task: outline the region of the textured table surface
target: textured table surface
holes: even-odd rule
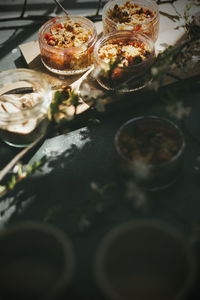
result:
[[[98,116],[100,122],[94,126],[93,120],[83,123],[74,130],[67,134],[49,138],[30,154],[30,163],[39,159],[45,154],[48,158],[48,163],[32,177],[22,182],[12,191],[0,200],[0,210],[6,212],[0,216],[0,227],[26,220],[32,220],[45,221],[49,218],[49,222],[63,230],[70,238],[73,244],[76,261],[75,277],[70,288],[66,293],[67,299],[85,299],[104,299],[95,281],[93,268],[96,250],[101,240],[111,228],[126,221],[143,218],[160,219],[170,224],[182,232],[189,243],[193,235],[194,230],[200,221],[200,190],[199,186],[200,178],[200,146],[192,140],[187,140],[184,162],[184,170],[175,184],[167,190],[154,193],[145,193],[146,203],[139,203],[133,199],[131,202],[127,200],[121,187],[118,183],[117,178],[114,142],[114,137],[117,130],[124,122],[133,117],[144,115],[155,115],[169,117],[156,93],[152,99],[145,99],[141,104],[131,105],[126,109],[122,104],[120,109],[114,110],[110,109],[109,113]],[[20,22],[8,23],[0,23],[0,38],[1,42],[0,61],[0,69],[4,70],[12,68],[27,67],[26,62],[19,49],[19,45],[36,40],[38,30],[41,24],[35,24]],[[199,98],[200,92],[198,88],[191,91],[186,88],[179,94],[179,98],[187,106],[191,107],[191,113],[187,121],[187,126],[195,135],[200,136],[200,120],[199,116],[200,108]],[[101,187],[109,184],[113,188],[109,189],[108,199],[103,203],[100,211],[91,188],[91,182],[97,182]],[[19,151],[0,142],[0,166],[2,167]],[[199,300],[200,294],[197,277],[197,284],[187,300]],[[165,43],[169,26],[166,22],[166,33],[162,35],[160,43]],[[199,245],[193,248],[197,254],[197,265],[199,265]],[[86,10],[70,8],[74,12],[84,14]],[[35,13],[45,13],[47,7],[43,6],[42,10],[38,9]],[[6,15],[15,13],[11,10],[1,13],[1,17]],[[91,6],[90,11],[94,13],[95,9]],[[53,218],[48,217],[53,213]],[[81,8],[81,1],[78,2]]]

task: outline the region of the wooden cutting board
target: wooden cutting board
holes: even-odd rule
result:
[[[58,89],[64,84],[69,85],[77,81],[82,75],[77,75],[67,76],[57,75],[47,70],[43,65],[41,61],[39,48],[38,41],[31,41],[31,42],[20,45],[20,49],[30,69],[36,70],[43,73],[46,77],[51,86],[52,89]],[[159,36],[155,46],[157,53],[164,50],[168,45],[175,45],[180,43],[180,41],[184,39],[185,32],[183,28],[175,29],[178,25],[180,25],[179,21],[174,21],[160,14],[160,27]],[[169,4],[160,5],[160,11],[173,15],[176,15],[176,9],[183,14],[185,5],[188,3],[188,0],[179,0],[174,3],[174,7]],[[200,74],[200,68],[199,63],[193,70],[182,76],[186,78],[199,74]],[[102,30],[102,22],[95,23],[97,30],[98,34],[101,34]],[[174,79],[169,78],[164,84],[165,85],[172,83],[174,83]]]
[[[30,42],[23,44],[19,46],[22,53],[29,67],[30,68],[34,70],[38,71],[44,74],[52,88],[53,89],[59,89],[63,84],[68,85],[72,84],[74,82],[79,79],[82,75],[74,75],[70,76],[58,75],[51,72],[47,70],[44,66],[41,61],[39,45],[38,41],[35,40]],[[102,32],[102,23],[100,22],[96,22],[98,23],[95,23],[98,35]]]

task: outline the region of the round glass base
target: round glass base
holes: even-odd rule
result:
[[[143,187],[143,186],[141,187],[145,190],[150,192],[154,192],[158,191],[158,192],[166,189],[170,187],[176,183],[178,179],[180,174],[178,175],[174,178],[172,179],[168,182],[164,182],[164,183],[160,185],[156,185],[156,182],[155,185],[149,186],[148,185]]]
[[[114,91],[118,94],[124,94],[138,91],[144,88],[149,84],[150,84],[151,80],[138,82],[137,84],[130,84],[132,85],[125,84],[123,85],[122,83],[121,87],[110,87],[106,85],[101,81],[97,79],[97,81],[100,86],[109,91]]]
[[[30,145],[30,143],[28,144],[14,144],[9,142],[5,140],[3,140],[4,142],[5,143],[10,146],[18,148],[25,148]]]
[[[44,66],[50,71],[58,75],[76,75],[84,73],[86,71],[92,67],[92,64],[84,68],[75,70],[61,70],[55,69],[51,67],[50,67],[44,63],[45,62],[41,59]]]

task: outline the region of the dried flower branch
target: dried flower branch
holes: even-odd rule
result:
[[[76,109],[80,102],[79,96],[69,87],[63,87],[60,91],[56,91],[52,100],[47,116],[51,124],[55,122],[57,124],[62,124],[69,120],[73,119],[76,114]],[[0,185],[0,197],[4,195],[8,191],[14,188],[17,183],[21,181],[25,178],[33,174],[37,168],[40,168],[45,162],[44,158],[40,161],[39,161],[28,167],[28,171],[22,173],[23,166],[20,164],[18,164],[17,175],[13,175],[6,185]],[[13,169],[16,164],[35,146],[45,137],[41,136],[37,139],[27,147],[20,152],[0,171],[0,183],[7,174],[9,171]],[[68,107],[73,108],[73,114],[69,115]]]
[[[68,121],[73,119],[76,114],[77,110],[77,106],[81,103],[78,94],[73,91],[70,86],[64,86],[61,90],[57,90],[54,94],[48,113],[48,119],[58,124],[62,121]]]
[[[26,165],[18,164],[15,168],[17,175],[13,174],[6,184],[0,185],[0,197],[4,196],[4,195],[15,187],[17,183],[21,182],[24,179],[31,176],[32,175],[43,166],[46,162],[46,157],[44,156],[41,160],[37,161],[31,165]]]
[[[170,76],[176,78],[177,80],[181,80],[180,73],[192,59],[192,51],[189,51],[196,47],[199,40],[200,27],[194,22],[194,17],[190,18],[190,13],[191,6],[187,6],[185,9],[184,18],[184,25],[188,33],[188,39],[180,45],[175,47],[169,46],[164,52],[159,54],[150,70],[145,76],[147,78],[152,79],[151,87],[158,89],[164,81],[165,76]],[[77,94],[69,87],[64,87],[59,91],[55,92],[48,114],[49,121],[58,125],[62,125],[72,119],[76,116],[77,107],[80,103],[80,100]],[[45,163],[45,158],[28,167],[26,171],[25,167],[19,164],[18,166],[17,175],[13,175],[9,181],[4,185],[0,185],[0,196],[5,195],[6,192],[14,188],[18,182],[31,175]],[[93,198],[97,212],[102,212],[108,201],[108,199],[105,193],[110,187],[101,188],[92,182],[91,187],[97,197]],[[101,106],[103,95],[97,95],[91,93],[89,97],[93,96],[95,102],[100,109],[104,110],[105,107]],[[90,222],[84,214],[80,217],[80,224],[81,228],[90,226]],[[110,65],[109,74],[109,78],[111,78],[114,68],[117,67],[120,61],[116,60]],[[158,0],[157,3],[160,5],[168,3],[172,4],[177,0],[165,1]],[[26,0],[24,3],[24,8],[22,14],[16,19],[25,18],[24,14],[26,7]],[[145,198],[141,197],[137,205],[146,202]],[[180,19],[179,15],[175,16],[169,16],[176,20]],[[99,0],[99,6],[96,15],[99,15],[99,11],[101,4],[101,0]],[[181,104],[177,108],[184,114]],[[68,111],[72,108],[71,113]],[[169,109],[169,113],[173,112]],[[51,214],[47,218],[51,218]],[[41,18],[42,16],[37,16]],[[133,189],[135,193],[134,186]],[[123,87],[119,87],[119,89]]]
[[[163,0],[158,0],[156,1],[158,5],[167,4],[172,4],[176,2],[178,0],[165,0],[161,1]]]

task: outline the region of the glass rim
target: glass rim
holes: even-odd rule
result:
[[[132,0],[126,1],[128,0],[123,0],[123,2],[132,2],[136,4],[138,3],[136,2],[144,2],[144,4],[150,4],[154,7],[155,11],[155,15],[151,18],[148,19],[150,20],[147,20],[135,25],[131,25],[131,24],[128,26],[136,26],[141,24],[143,25],[151,23],[151,22],[159,17],[159,8],[156,2],[152,0],[144,0],[146,1],[138,0]],[[118,24],[108,17],[107,12],[111,5],[116,4],[118,4],[119,1],[117,0],[111,0],[113,1],[108,1],[104,6],[102,12],[102,14],[103,18],[107,18],[111,24],[116,25],[114,24]],[[127,25],[124,23],[118,23],[122,25],[124,24]]]
[[[25,116],[27,118],[28,118],[35,114],[40,114],[37,116],[43,115],[43,113],[41,110],[41,106],[46,106],[47,109],[50,104],[51,100],[50,94],[51,92],[50,86],[47,80],[44,76],[38,72],[37,71],[23,68],[19,68],[17,69],[11,69],[3,71],[0,72],[0,88],[1,86],[1,79],[5,77],[11,76],[14,74],[24,74],[24,79],[20,79],[16,81],[10,81],[10,83],[19,82],[28,82],[32,84],[30,79],[25,77],[28,75],[33,75],[32,81],[36,80],[42,88],[44,93],[45,93],[43,101],[41,101],[37,103],[33,106],[29,108],[26,108],[20,111],[16,112],[0,112],[0,123],[1,125],[10,124],[10,125],[14,122],[23,120]],[[2,87],[4,86],[6,85],[2,85]]]
[[[56,22],[56,21],[63,20],[68,20],[68,17],[66,16],[58,16],[54,18],[50,19],[50,20],[43,24],[39,30],[38,38],[39,42],[44,48],[50,50],[48,51],[53,52],[58,51],[60,55],[64,55],[68,52],[72,50],[80,50],[79,53],[87,51],[85,50],[80,49],[83,47],[86,47],[91,44],[91,46],[94,42],[95,39],[96,41],[97,33],[96,28],[93,22],[84,16],[70,15],[70,19],[80,19],[80,20],[88,23],[92,28],[92,34],[88,40],[88,41],[84,43],[77,47],[73,47],[63,48],[49,46],[48,44],[43,41],[44,36],[46,29],[46,27],[52,23],[52,25],[54,24],[55,26]]]
[[[120,142],[120,138],[123,134],[124,130],[135,123],[142,121],[148,120],[151,121],[158,121],[163,122],[167,125],[168,125],[173,129],[175,130],[177,134],[180,138],[180,145],[179,149],[175,155],[173,156],[167,161],[161,163],[155,164],[145,163],[145,164],[149,169],[162,168],[169,165],[175,161],[180,157],[184,150],[186,145],[184,137],[182,132],[180,128],[172,121],[166,118],[155,116],[150,115],[148,116],[142,116],[133,118],[123,123],[117,131],[114,137],[114,142],[116,150],[119,156],[126,162],[130,164],[134,164],[134,160],[132,160],[128,159],[126,155],[121,151]]]

